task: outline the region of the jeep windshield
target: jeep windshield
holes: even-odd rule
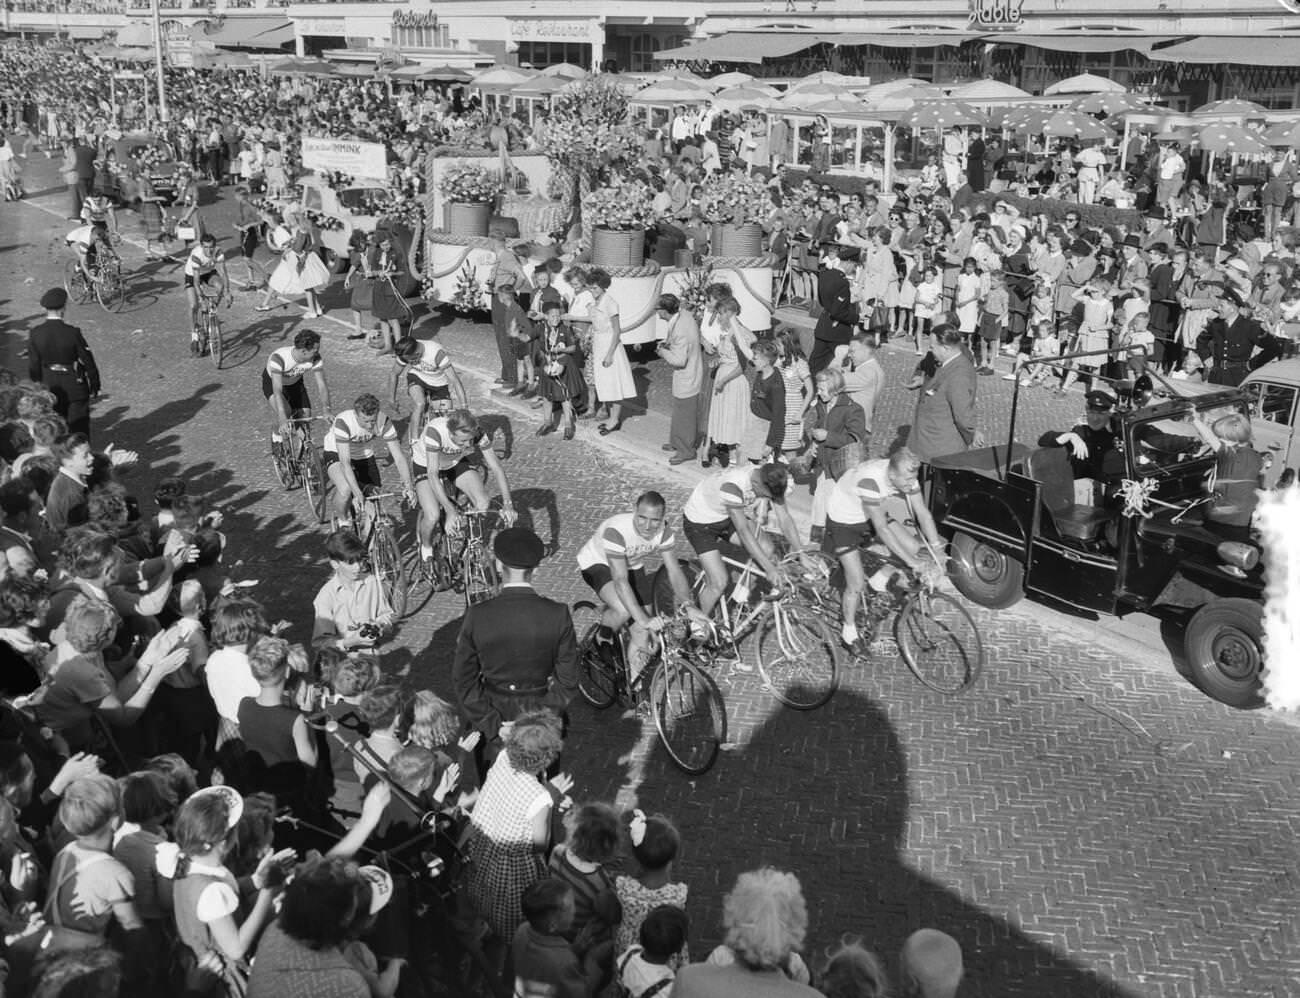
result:
[[[1131,445],[1130,473],[1136,478],[1197,471],[1201,467],[1208,469],[1213,463],[1213,453],[1192,423],[1192,411],[1199,412],[1204,421],[1211,426],[1220,417],[1237,413],[1245,414],[1245,403],[1239,395],[1217,394],[1180,403],[1168,403],[1151,407],[1149,417],[1139,410],[1131,414],[1126,421]]]

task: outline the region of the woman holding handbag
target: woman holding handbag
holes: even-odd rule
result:
[[[372,311],[374,287],[374,277],[368,265],[371,249],[377,247],[377,236],[374,232],[367,234],[357,231],[352,234],[349,258],[349,269],[344,279],[343,285],[345,290],[350,290],[349,304],[352,311],[354,330],[348,339],[363,339],[367,335],[363,329],[363,315]]]
[[[805,426],[809,437],[815,443],[817,473],[812,483],[813,503],[810,541],[820,542],[824,532],[826,517],[826,504],[830,491],[844,471],[865,458],[866,420],[863,408],[846,393],[844,377],[838,369],[831,367],[818,372],[815,380],[816,396],[805,417]]]

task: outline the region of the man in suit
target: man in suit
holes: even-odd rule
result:
[[[839,246],[834,259],[818,274],[817,299],[823,311],[814,330],[814,348],[809,358],[810,373],[814,375],[829,366],[834,356],[835,347],[848,344],[860,319],[858,304],[852,301],[851,290],[846,272],[856,265],[860,254],[857,247]]]
[[[983,436],[975,426],[976,375],[971,359],[964,351],[962,335],[956,326],[941,325],[933,330],[934,355],[938,365],[933,374],[924,378],[920,386],[915,414],[906,445],[925,461],[983,445]]]
[[[92,192],[95,175],[95,149],[79,139],[75,144],[73,152],[75,159],[77,175],[76,186],[76,200],[78,207],[77,211],[80,215],[80,206]]]
[[[837,227],[841,219],[835,194],[827,189],[822,189],[818,201],[818,213],[814,221],[810,235],[812,244],[817,246],[834,241]]]
[[[577,691],[578,675],[577,646],[570,611],[565,604],[544,598],[533,590],[531,575],[545,553],[541,538],[526,528],[512,527],[497,534],[492,548],[503,583],[500,595],[469,607],[464,616],[453,661],[452,678],[461,713],[483,735],[484,761],[490,764],[500,750],[500,729],[525,711],[545,706],[562,715]]]
[[[29,376],[31,380],[43,384],[56,398],[55,411],[66,421],[69,432],[90,435],[90,399],[100,392],[100,376],[93,356],[80,329],[63,321],[63,313],[67,303],[67,292],[61,288],[51,288],[40,298],[40,305],[46,312],[45,320],[34,327],[29,335],[28,350]]]
[[[1206,363],[1209,383],[1237,387],[1249,372],[1276,358],[1281,352],[1276,338],[1268,335],[1260,324],[1248,314],[1244,300],[1237,291],[1227,287],[1217,305],[1218,317],[1210,321],[1197,340],[1196,348],[1199,355]]]
[[[673,452],[669,460],[670,465],[678,465],[695,459],[705,417],[704,368],[698,324],[691,311],[680,309],[680,301],[675,294],[663,294],[658,301],[658,318],[668,324],[665,336],[656,349],[658,354],[672,370],[672,410],[669,442],[663,447]]]

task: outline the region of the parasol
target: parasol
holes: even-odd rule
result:
[[[277,63],[270,67],[270,72],[277,74],[336,75],[336,66],[324,60],[309,58],[291,58]]]
[[[746,73],[733,71],[710,77],[707,81],[709,85],[720,89],[741,86],[748,86],[756,82],[752,75]]]
[[[713,105],[728,111],[734,111],[749,107],[766,108],[773,104],[772,96],[763,88],[747,86],[736,86],[718,92],[712,99]]]
[[[1077,94],[1121,94],[1126,92],[1126,88],[1116,81],[1090,73],[1084,73],[1060,81],[1046,88],[1043,92],[1045,96]]]
[[[1071,109],[1084,113],[1091,114],[1101,113],[1110,118],[1130,111],[1149,109],[1149,105],[1133,94],[1126,92],[1105,92],[1092,94],[1082,98],[1071,105]]]
[[[1047,118],[1040,130],[1041,134],[1051,137],[1066,137],[1087,140],[1101,139],[1113,137],[1114,131],[1110,127],[1083,113],[1069,109],[1056,111]]]
[[[654,83],[633,95],[631,99],[643,103],[698,103],[710,100],[711,92],[707,86],[684,79],[672,79]]]
[[[1210,113],[1228,115],[1238,115],[1244,117],[1264,117],[1268,110],[1261,105],[1251,101],[1235,98],[1223,100],[1213,101],[1195,109],[1195,113]]]
[[[1217,154],[1258,155],[1267,154],[1271,151],[1260,134],[1236,124],[1226,123],[1218,123],[1205,126],[1199,133],[1196,140],[1203,151]]]
[[[589,75],[586,69],[571,63],[563,62],[546,67],[541,71],[544,76],[554,76],[561,77],[566,80],[583,79]]]
[[[861,114],[866,113],[868,109],[863,101],[856,99],[851,95],[843,94],[833,97],[817,99],[804,105],[805,109],[822,115],[841,114]]]
[[[916,130],[930,129],[939,130],[953,127],[968,126],[986,126],[988,121],[984,114],[963,102],[955,100],[920,102],[900,117],[897,124]]]
[[[1271,147],[1289,147],[1295,149],[1300,149],[1300,121],[1288,123],[1279,122],[1267,129],[1263,136],[1263,141]]]

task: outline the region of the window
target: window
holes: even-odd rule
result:
[[[410,26],[393,25],[393,45],[399,48],[422,49],[447,49],[452,47],[449,26],[442,23],[432,25]]]
[[[1294,425],[1297,387],[1261,382],[1253,382],[1247,386],[1247,390],[1254,396],[1251,406],[1251,414],[1253,418],[1286,426]]]

